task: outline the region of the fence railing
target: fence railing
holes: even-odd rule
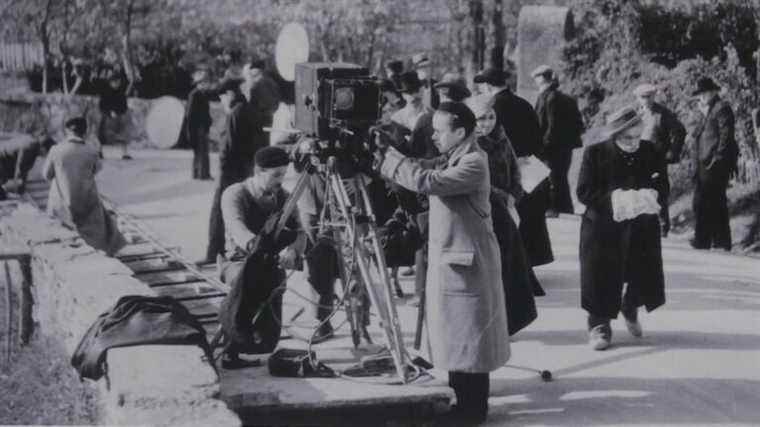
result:
[[[23,71],[31,69],[35,65],[42,65],[43,61],[43,52],[41,43],[4,43],[0,42],[0,70],[5,71]]]

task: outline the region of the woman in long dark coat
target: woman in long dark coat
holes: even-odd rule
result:
[[[641,118],[633,108],[627,107],[610,116],[606,131],[607,141],[588,147],[584,153],[577,190],[578,199],[586,205],[580,232],[581,292],[582,308],[588,312],[589,343],[596,351],[609,347],[612,334],[610,323],[622,311],[628,331],[637,338],[643,334],[637,316],[638,307],[644,305],[649,312],[665,303],[659,220],[657,213],[642,213],[633,217],[620,217],[623,205],[617,203],[624,191],[633,189],[636,200],[657,198],[660,207],[664,202],[666,178],[658,167],[658,156],[652,144],[641,140]],[[623,283],[627,286],[623,295]]]
[[[509,334],[513,335],[533,322],[538,317],[534,297],[534,283],[535,277],[532,273],[516,222],[517,213],[514,206],[516,201],[525,195],[520,183],[520,175],[514,150],[502,127],[497,125],[496,115],[489,97],[478,96],[468,100],[467,104],[474,111],[477,121],[477,142],[488,155],[491,186],[491,202],[493,227],[500,249],[502,264],[502,279],[506,301]]]

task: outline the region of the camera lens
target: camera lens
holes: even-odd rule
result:
[[[334,96],[334,109],[340,111],[348,111],[353,109],[354,105],[354,89],[350,87],[340,87],[335,89]]]

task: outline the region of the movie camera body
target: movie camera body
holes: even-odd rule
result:
[[[346,134],[350,135],[366,130],[380,118],[382,97],[378,80],[370,76],[367,69],[354,64],[344,63],[323,63],[309,62],[296,64],[295,81],[295,127],[306,135],[323,140],[339,139]]]

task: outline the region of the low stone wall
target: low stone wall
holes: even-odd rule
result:
[[[19,91],[0,94],[0,131],[28,133],[38,136],[49,136],[60,141],[63,136],[63,124],[67,118],[82,115],[86,117],[89,125],[87,140],[93,144],[97,144],[97,131],[101,116],[98,106],[98,98],[93,96],[67,95],[56,93],[44,95],[38,93]],[[136,148],[158,148],[149,140],[145,128],[145,120],[154,101],[130,97],[128,101],[131,124],[127,132],[130,146]],[[219,102],[210,104],[213,123],[210,133],[213,149],[216,145],[213,141],[220,141],[224,123],[225,113]]]
[[[24,203],[0,202],[0,247],[9,248],[26,247],[31,252],[32,262],[35,332],[55,337],[61,342],[68,355],[72,355],[81,338],[97,317],[113,305],[122,296],[131,294],[154,295],[150,288],[132,276],[132,272],[117,260],[109,257],[85,244],[78,234],[65,228],[56,220],[52,219],[32,206]],[[219,385],[215,374],[207,362],[201,361],[202,351],[194,346],[139,346],[108,351],[110,390],[103,380],[93,383],[102,399],[101,424],[160,425],[239,426],[241,420],[216,397],[219,393]]]

